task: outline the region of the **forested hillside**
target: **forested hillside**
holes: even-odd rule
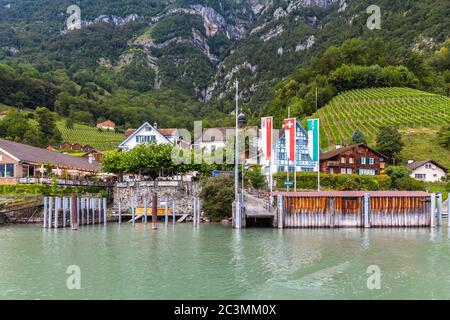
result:
[[[34,109],[42,105],[64,117],[72,117],[76,122],[92,125],[99,119],[112,118],[120,127],[137,126],[144,120],[156,121],[162,126],[192,127],[193,119],[207,119],[207,125],[231,123],[233,85],[235,78],[240,80],[242,101],[246,112],[255,124],[260,115],[271,113],[282,119],[290,108],[294,115],[301,118],[312,114],[316,107],[315,95],[317,87],[319,109],[341,91],[374,87],[397,86],[414,88],[448,96],[450,82],[449,23],[450,9],[446,0],[377,1],[381,11],[381,29],[370,30],[366,25],[370,14],[366,9],[373,3],[363,0],[174,0],[121,0],[75,1],[81,10],[82,29],[68,31],[66,25],[68,7],[74,3],[68,0],[0,0],[0,103],[13,107]]]

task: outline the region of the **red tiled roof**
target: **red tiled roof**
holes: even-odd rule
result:
[[[97,124],[97,126],[110,127],[115,127],[115,123],[110,120],[107,120],[103,122]]]
[[[16,158],[21,162],[31,163],[33,164],[50,163],[58,167],[77,170],[96,172],[100,171],[100,165],[97,163],[89,163],[89,161],[83,158],[66,155],[27,145],[5,140],[0,139],[0,149]]]
[[[176,128],[167,128],[163,129],[157,129],[162,135],[167,136],[174,136],[176,134],[177,130]]]
[[[129,128],[125,131],[124,135],[127,137],[128,137],[133,134],[136,130],[137,129]]]

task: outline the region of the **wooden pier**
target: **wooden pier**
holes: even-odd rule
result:
[[[391,227],[429,227],[434,225],[434,213],[436,208],[438,215],[437,224],[442,225],[442,201],[436,204],[436,200],[443,196],[422,192],[409,192],[381,191],[373,192],[355,191],[325,192],[280,192],[274,193],[274,202],[277,209],[274,224],[279,228],[330,228],[351,227],[368,228]]]

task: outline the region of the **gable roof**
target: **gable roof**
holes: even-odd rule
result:
[[[167,137],[162,134],[161,133],[161,132],[156,129],[151,125],[147,122],[145,122],[137,129],[132,133],[120,144],[118,148],[124,148],[126,144],[127,143],[132,139],[141,131],[147,126],[151,128],[152,130],[169,144],[173,144],[172,143],[171,141],[167,139]]]
[[[163,129],[157,129],[161,134],[167,137],[170,136],[175,136],[177,132],[178,129],[174,128],[165,128]]]
[[[106,120],[106,121],[98,123],[97,126],[113,127],[115,127],[115,123],[110,120]]]
[[[426,160],[422,161],[419,161],[411,163],[406,166],[412,170],[414,170],[428,163],[432,163],[436,166],[440,168],[446,173],[448,172],[448,169],[443,166],[437,162],[433,160]]]
[[[76,157],[54,152],[39,148],[19,143],[0,139],[0,151],[3,151],[17,160],[17,161],[35,164],[50,163],[56,166],[63,168],[95,172],[100,171],[100,165],[97,163],[89,163],[89,161],[80,157]]]
[[[359,144],[351,145],[349,146],[333,150],[325,153],[321,153],[320,156],[320,160],[327,160],[346,152],[351,150],[357,147],[363,146],[376,153],[385,159],[387,159],[386,156],[385,156],[377,151],[367,146],[366,144],[361,143]]]

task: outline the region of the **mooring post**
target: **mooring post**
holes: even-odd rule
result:
[[[136,203],[135,205],[136,198],[133,198],[131,203],[132,217],[132,223],[134,227],[135,224],[135,209]]]
[[[85,225],[85,208],[86,204],[85,203],[85,199],[83,198],[80,199],[81,207],[81,225]]]
[[[91,198],[92,206],[92,222],[93,226],[95,223],[95,212],[97,208],[96,209],[97,205],[96,200],[97,199]],[[98,224],[98,221],[97,222]]]
[[[121,200],[119,200],[118,207],[119,220],[119,224],[123,223],[122,222],[122,214],[121,210],[122,212]]]
[[[148,214],[147,209],[147,198],[144,198],[143,202],[144,210],[144,222],[146,226],[147,223],[147,212]]]
[[[85,198],[86,210],[86,225],[89,225],[90,223],[90,203],[89,198]]]
[[[173,223],[174,225],[176,221],[175,208],[175,201],[173,198],[172,203],[172,211]]]
[[[54,224],[54,228],[58,228],[59,226],[59,217],[60,201],[61,199],[58,197],[56,197],[55,200],[55,215]]]
[[[153,230],[157,230],[157,217],[158,211],[157,213],[158,205],[158,197],[156,193],[154,193],[152,199],[152,228]]]
[[[197,224],[200,225],[201,223],[201,210],[200,199],[201,198],[197,197],[197,221],[198,219]]]
[[[46,228],[47,226],[47,218],[48,202],[48,198],[46,197],[43,198],[44,202],[44,210],[43,215],[44,213],[43,220],[43,227]]]
[[[194,197],[193,204],[193,226],[196,226],[197,221],[196,216],[197,211],[196,208],[196,197]]]
[[[103,200],[103,220],[105,226],[107,223],[107,199],[105,198],[101,199]]]
[[[70,203],[71,209],[70,208],[71,220],[71,226],[72,230],[77,230],[78,228],[78,211],[79,213],[78,206],[78,198],[76,195],[72,195]]]
[[[364,196],[364,227],[366,228],[370,228],[370,195],[369,193],[365,193]]]
[[[436,194],[434,193],[432,193],[430,197],[431,198],[430,209],[430,217],[431,215],[430,221],[431,227],[434,228],[435,211],[436,201]]]
[[[62,227],[65,228],[66,226],[66,219],[67,203],[67,198],[65,197],[62,198],[63,215],[63,220]]]
[[[73,200],[74,202],[73,196],[69,198],[68,197],[69,215],[69,224],[72,229],[73,226]]]
[[[278,207],[278,227],[279,229],[283,229],[284,225],[284,198],[282,195],[278,195],[277,197]]]
[[[168,199],[166,196],[165,201],[165,226],[169,225],[168,224]]]
[[[52,222],[53,222],[52,218],[53,210],[53,205],[54,201],[53,197],[49,197],[49,201],[48,216],[48,223],[47,221],[48,228],[51,228],[52,226]]]
[[[442,193],[437,193],[437,210],[438,218],[437,222],[438,226],[442,226],[443,222],[443,204]]]
[[[102,200],[100,197],[98,200],[98,224],[102,223],[101,222],[102,216]]]
[[[80,222],[80,199],[79,197],[74,195],[76,200],[76,223],[75,221],[77,228],[77,230]]]

